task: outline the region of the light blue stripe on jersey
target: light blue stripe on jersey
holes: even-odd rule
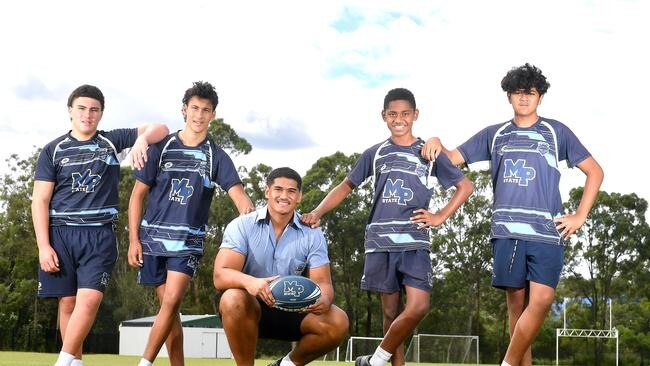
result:
[[[198,229],[193,229],[189,227],[180,225],[175,226],[153,225],[149,224],[146,220],[142,219],[141,226],[149,228],[165,229],[170,230],[183,231],[188,232],[195,235],[204,235],[206,232],[202,230]]]
[[[548,220],[552,219],[552,217],[550,213],[542,211],[526,209],[497,209],[493,211],[495,212],[493,213],[510,213],[508,212],[516,213],[520,213],[537,215],[542,216]]]
[[[167,251],[176,252],[189,248],[184,244],[186,244],[186,240],[173,240],[156,238],[152,238],[152,240],[159,242],[165,247]]]
[[[381,237],[385,237],[389,238],[392,242],[397,244],[414,243],[423,243],[427,245],[427,246],[431,244],[430,243],[427,239],[427,241],[415,239],[413,236],[407,233],[390,233],[388,234],[377,234],[377,236]]]
[[[117,209],[113,208],[107,208],[109,209],[89,210],[85,210],[73,212],[56,212],[56,210],[52,209],[48,212],[52,216],[67,216],[82,215],[105,214],[105,213],[112,214],[116,214],[118,213]]]
[[[560,241],[559,240],[559,237],[552,235],[546,235],[535,231],[531,225],[523,223],[511,222],[495,221],[494,224],[497,225],[503,225],[512,233],[527,235],[538,237],[542,237]]]
[[[382,222],[374,222],[367,225],[367,226],[386,225],[399,225],[412,224],[410,220],[392,220],[394,221]]]
[[[168,152],[180,152],[187,155],[191,156],[198,160],[207,161],[207,158],[204,152],[198,150],[180,149],[169,149],[165,151]]]
[[[382,158],[387,157],[391,155],[396,155],[400,157],[404,158],[409,161],[416,164],[420,164],[420,159],[412,154],[405,153],[401,152],[391,152],[384,155],[380,155],[375,159],[378,160]]]

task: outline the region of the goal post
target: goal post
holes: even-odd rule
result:
[[[563,306],[563,328],[556,328],[556,358],[555,365],[559,365],[559,339],[562,337],[593,338],[615,339],[616,345],[615,365],[619,366],[619,332],[612,324],[612,303],[610,298],[608,302],[609,306],[609,329],[575,329],[567,328],[566,312],[568,299],[564,297],[562,308]]]
[[[347,342],[345,357],[345,362],[355,362],[356,357],[368,354],[372,354],[383,339],[383,337],[371,337],[355,336],[351,336]]]
[[[479,337],[471,335],[425,334],[421,333],[413,336],[409,345],[406,351],[406,359],[411,362],[418,363],[435,363],[439,362],[450,363],[474,363],[479,364]]]

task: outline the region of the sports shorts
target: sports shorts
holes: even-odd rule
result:
[[[269,307],[262,301],[258,299],[261,310],[260,320],[258,324],[258,334],[259,338],[265,338],[282,340],[287,341],[297,341],[301,339],[303,334],[299,328],[303,320],[308,314],[297,312],[289,312]]]
[[[143,264],[138,273],[137,282],[138,284],[150,286],[157,286],[166,283],[167,271],[171,271],[180,272],[194,278],[200,262],[201,256],[192,254],[180,257],[168,257],[143,254]]]
[[[493,255],[493,271],[492,286],[503,289],[510,288],[524,288],[529,280],[530,281],[556,288],[563,268],[563,261],[564,247],[560,245],[512,239],[492,239]]]
[[[58,257],[60,271],[51,273],[45,272],[39,267],[38,275],[39,281],[37,293],[39,297],[58,297],[75,296],[78,289],[83,288],[93,289],[104,292],[109,284],[113,267],[118,257],[117,243],[112,224],[98,226],[53,226],[49,228],[50,242]]]
[[[400,252],[376,252],[365,254],[364,273],[361,280],[361,289],[375,291],[385,293],[392,293],[399,292],[404,286],[408,286],[430,292],[433,286],[433,275],[431,259],[429,250],[420,249]]]

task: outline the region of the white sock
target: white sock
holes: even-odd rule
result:
[[[139,362],[138,366],[153,366],[153,363],[152,363],[146,359],[145,358],[141,358],[140,362]]]
[[[62,350],[59,354],[58,358],[54,366],[70,366],[75,357],[73,355],[63,351]]]
[[[504,360],[501,364],[501,366],[513,366],[511,365],[507,362]]]
[[[374,353],[370,359],[369,362],[371,366],[385,366],[386,363],[390,361],[392,354],[386,351],[379,346],[378,346]]]
[[[289,354],[287,354],[281,361],[280,366],[296,366],[291,360],[289,356]]]
[[[83,366],[83,361],[80,359],[74,359],[70,365],[71,366]]]

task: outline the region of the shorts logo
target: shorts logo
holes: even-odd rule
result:
[[[534,168],[525,166],[526,160],[522,159],[519,159],[515,161],[511,159],[505,159],[504,176],[504,183],[516,183],[520,186],[528,186],[529,181],[533,180],[536,176],[536,172]]]
[[[85,192],[87,193],[94,192],[95,188],[99,183],[101,179],[101,176],[92,174],[91,170],[89,169],[83,173],[83,175],[78,172],[72,173],[72,192]]]
[[[283,283],[284,287],[283,290],[283,294],[286,296],[290,295],[291,296],[297,297],[301,295],[304,291],[304,286],[298,284],[297,281],[284,281]]]
[[[103,272],[100,280],[100,284],[104,287],[107,287],[109,283],[111,277],[109,273],[105,272]]]
[[[412,190],[404,187],[404,181],[400,179],[393,180],[388,178],[385,186],[382,197],[382,203],[396,203],[404,206],[412,199],[414,195]]]
[[[172,179],[171,188],[169,196],[169,200],[182,204],[186,204],[188,199],[192,196],[194,189],[193,187],[189,185],[189,178],[183,178],[181,179]]]

